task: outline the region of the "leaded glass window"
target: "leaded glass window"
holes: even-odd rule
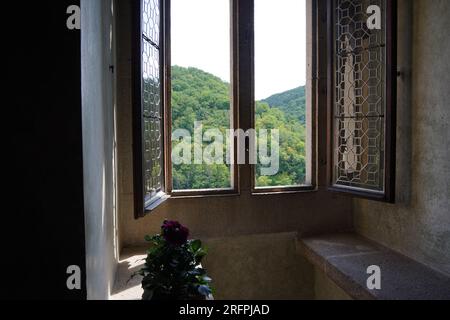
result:
[[[135,75],[135,100],[134,105],[136,118],[134,124],[135,135],[134,144],[139,148],[135,150],[135,195],[140,199],[136,202],[143,204],[137,206],[138,212],[149,210],[153,204],[163,197],[165,185],[164,172],[164,132],[163,89],[162,63],[163,59],[161,32],[162,28],[162,0],[136,0],[136,7],[137,33],[135,48],[136,61],[141,61],[139,65],[134,65]]]
[[[334,40],[333,57],[334,71],[333,75],[332,124],[333,128],[332,147],[332,186],[376,193],[382,195],[386,193],[387,180],[391,177],[390,167],[387,161],[387,153],[391,151],[392,144],[389,139],[393,139],[392,128],[388,126],[387,120],[392,120],[393,104],[392,83],[391,79],[394,66],[392,58],[392,32],[388,26],[388,19],[392,19],[392,13],[387,0],[335,0],[333,9],[333,36]],[[377,28],[367,22],[372,18],[379,19],[381,28]]]
[[[142,21],[143,25],[142,44],[142,56],[143,108],[144,130],[144,189],[147,203],[163,189],[163,173],[162,169],[163,153],[162,124],[163,120],[162,116],[161,89],[161,73],[160,26],[161,22],[160,5],[160,0],[143,0]]]

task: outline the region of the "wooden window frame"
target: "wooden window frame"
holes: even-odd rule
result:
[[[327,111],[323,108],[325,96],[324,87],[325,80],[323,71],[326,67],[324,52],[329,49],[324,47],[323,20],[327,5],[318,0],[310,0],[312,14],[308,32],[312,32],[311,65],[312,70],[311,89],[312,95],[310,99],[311,126],[309,132],[311,141],[309,146],[311,154],[311,185],[284,187],[256,188],[255,184],[255,165],[237,165],[238,153],[241,148],[235,140],[234,148],[235,163],[233,167],[233,188],[229,189],[193,190],[172,190],[171,135],[171,106],[171,67],[170,0],[161,0],[162,4],[161,13],[161,53],[162,73],[161,77],[164,125],[162,131],[164,142],[164,197],[149,207],[145,206],[143,189],[142,160],[143,152],[142,148],[141,101],[140,81],[141,75],[141,66],[132,62],[133,98],[133,157],[135,218],[141,218],[156,208],[168,198],[190,198],[228,196],[240,196],[242,192],[248,192],[252,195],[256,196],[314,192],[319,190],[327,176],[324,169],[328,152],[324,150],[329,134],[325,132],[324,126]],[[230,0],[231,10],[231,55],[232,117],[233,128],[239,128],[245,131],[254,128],[255,117],[254,48],[254,0],[241,1],[237,0]],[[141,35],[142,24],[133,22],[132,61],[141,61],[141,36],[135,37],[136,33]],[[141,0],[133,0],[133,21],[141,21]],[[246,157],[248,162],[248,141],[246,141]]]
[[[230,48],[231,52],[230,71],[231,80],[230,87],[230,123],[233,128],[239,128],[238,106],[239,102],[238,91],[239,80],[238,75],[238,58],[237,49],[239,45],[238,38],[238,22],[237,18],[238,4],[239,0],[229,0],[230,4],[230,39],[231,43]],[[167,192],[171,197],[176,198],[211,196],[232,196],[240,194],[239,164],[237,165],[239,147],[235,138],[234,149],[234,163],[231,167],[231,178],[232,188],[180,190],[174,190],[173,186],[172,165],[171,161],[166,165],[167,169]],[[164,2],[165,9],[164,26],[165,51],[164,68],[164,76],[166,85],[164,94],[165,106],[167,106],[166,115],[170,115],[168,121],[167,132],[171,132],[172,113],[171,110],[171,67],[171,12],[170,8],[171,0],[160,0]],[[172,143],[171,136],[167,135],[166,140],[166,149],[172,150]],[[168,158],[171,159],[171,152]]]
[[[143,114],[142,77],[142,72],[143,64],[142,60],[143,40],[142,12],[143,0],[132,0],[132,61],[139,61],[139,63],[132,63],[132,123],[133,145],[133,175],[134,197],[134,209],[135,219],[140,218],[151,212],[168,199],[167,188],[167,173],[168,151],[164,142],[162,150],[163,175],[162,190],[154,198],[147,200],[144,188],[144,172],[143,168],[144,150],[142,114]],[[162,0],[160,10],[161,10],[160,35],[160,65],[164,65],[165,61],[165,50],[166,42],[163,36],[165,31],[164,15],[165,13],[164,1]],[[167,109],[165,102],[162,99],[162,122],[161,134],[164,140],[168,129],[168,124],[166,115]],[[162,67],[160,71],[161,87],[161,98],[165,89],[165,81]]]
[[[308,60],[307,63],[311,65],[310,78],[306,80],[309,81],[311,97],[307,97],[310,103],[309,110],[310,116],[305,120],[311,124],[306,123],[307,140],[309,140],[306,146],[309,151],[308,160],[310,168],[310,183],[305,185],[291,186],[256,187],[256,165],[250,165],[251,191],[252,195],[260,195],[283,194],[311,192],[318,190],[317,184],[318,180],[317,169],[318,150],[317,146],[318,140],[318,90],[318,49],[319,41],[318,37],[319,5],[319,0],[305,0],[308,2],[307,23],[307,38],[311,38],[311,43],[307,50],[309,51],[307,55]],[[250,105],[250,128],[255,128],[255,109],[256,105],[255,94],[255,40],[254,17],[254,0],[247,0],[244,5],[246,9],[242,11],[246,14],[240,18],[251,22],[247,28],[250,56],[239,56],[243,61],[251,66],[250,77],[246,79],[250,83],[240,82],[244,87],[248,88],[251,96]]]
[[[397,0],[386,0],[386,104],[385,127],[385,154],[384,165],[385,169],[384,176],[384,192],[371,191],[367,190],[343,186],[338,186],[333,184],[333,138],[334,131],[333,127],[334,101],[334,74],[335,70],[334,54],[335,50],[334,25],[334,17],[335,0],[327,0],[328,40],[328,76],[327,94],[328,102],[327,147],[328,151],[327,160],[328,164],[327,169],[328,190],[332,192],[345,194],[354,197],[378,201],[382,202],[395,203],[395,181],[396,159],[396,121],[397,117],[396,113],[397,97]]]
[[[133,138],[133,174],[135,219],[141,218],[155,209],[170,197],[176,198],[210,196],[221,196],[240,195],[239,167],[237,163],[237,157],[238,146],[236,142],[234,146],[234,153],[235,163],[232,167],[232,188],[226,189],[186,190],[173,190],[171,154],[172,145],[171,136],[171,129],[172,125],[171,112],[171,21],[171,0],[161,0],[160,53],[161,77],[161,95],[163,107],[163,126],[162,131],[163,141],[163,191],[157,199],[149,204],[145,204],[145,198],[143,172],[143,148],[142,101],[142,7],[143,0],[132,0],[132,61],[137,61],[141,63],[132,63],[132,91],[133,118],[132,122]],[[230,0],[231,26],[231,54],[230,69],[232,81],[231,86],[231,122],[234,128],[238,128],[239,124],[238,117],[238,74],[237,53],[238,39],[237,35],[238,29],[237,20],[238,0]]]

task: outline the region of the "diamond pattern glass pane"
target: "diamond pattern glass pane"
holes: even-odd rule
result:
[[[144,163],[145,177],[144,181],[145,185],[145,191],[148,196],[152,197],[162,189],[162,149],[161,120],[148,118],[144,118]]]
[[[147,201],[152,199],[155,195],[163,189],[163,150],[162,127],[163,121],[162,116],[161,89],[161,77],[159,39],[160,17],[160,2],[157,0],[143,0],[143,9],[142,16],[143,25],[142,48],[142,82],[143,124],[144,129],[143,146],[144,190]]]
[[[143,13],[142,20],[143,26],[142,26],[144,37],[148,38],[152,42],[158,46],[160,41],[160,0],[143,0]]]
[[[335,68],[334,137],[334,160],[333,177],[335,185],[345,186],[380,192],[384,192],[384,166],[385,148],[384,144],[386,103],[385,99],[386,85],[386,73],[385,66],[386,60],[385,31],[385,0],[337,0],[335,14]],[[367,26],[368,19],[367,8],[372,5],[378,6],[381,10],[383,20],[381,30],[376,29],[370,30]]]
[[[160,59],[159,54],[160,54],[159,50],[158,50],[147,42],[144,41],[143,64],[143,95],[144,117],[150,117],[161,118],[161,97],[160,64],[159,66]]]

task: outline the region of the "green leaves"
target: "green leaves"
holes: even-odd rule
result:
[[[191,240],[190,244],[192,252],[195,253],[201,249],[202,245],[201,241],[199,240]]]
[[[288,93],[286,98],[284,94],[280,94],[278,98],[270,98],[263,102],[257,102],[256,107],[255,125],[256,130],[265,129],[278,129],[280,134],[280,166],[279,171],[276,175],[270,176],[263,176],[260,174],[261,164],[257,164],[256,169],[256,182],[258,187],[302,185],[305,181],[306,171],[306,159],[305,145],[306,133],[304,123],[297,118],[299,115],[291,115],[284,112],[284,108],[269,105],[269,103],[284,102],[292,96]]]
[[[297,185],[304,184],[306,175],[306,154],[305,150],[306,136],[306,96],[305,87],[300,87],[270,97],[256,103],[255,117],[256,129],[278,129],[280,133],[280,169],[278,174],[274,176],[260,176],[261,165],[257,165],[257,187]],[[172,129],[186,129],[193,135],[195,121],[201,121],[205,130],[212,128],[216,128],[223,131],[230,128],[230,84],[211,74],[195,68],[186,68],[175,66],[172,69]],[[231,171],[228,165],[183,164],[174,166],[172,171],[174,190],[182,190],[231,188]],[[174,142],[175,147],[178,142]]]
[[[145,241],[151,243],[156,246],[157,246],[162,242],[160,241],[164,241],[164,240],[161,235],[157,235],[153,236],[146,235],[144,238]]]
[[[194,68],[186,68],[175,66],[172,69],[172,130],[183,129],[188,130],[193,138],[194,128],[194,122],[201,121],[205,130],[212,128],[220,129],[224,135],[226,130],[230,128],[230,85],[222,81],[221,79],[201,70]],[[231,188],[231,174],[230,167],[226,165],[188,165],[182,164],[173,166],[173,182],[175,190],[190,189]],[[225,157],[223,162],[226,163]]]
[[[203,259],[207,254],[207,252],[206,248],[202,247],[202,244],[200,240],[191,240],[190,243],[189,242],[191,252],[194,254],[194,258],[197,265],[200,265]]]
[[[198,292],[202,295],[206,297],[207,297],[212,294],[212,290],[207,286],[205,285],[202,285],[198,286]]]
[[[210,295],[212,291],[210,284],[212,280],[206,274],[206,270],[200,267],[201,260],[206,256],[206,250],[203,246],[201,240],[190,240],[185,244],[181,246],[174,246],[170,245],[159,235],[153,236],[146,236],[145,240],[153,246],[147,251],[147,255],[144,267],[135,274],[143,276],[142,285],[144,291],[143,300],[179,300],[204,299]]]
[[[152,300],[154,293],[154,291],[152,290],[145,290],[143,296],[142,295],[142,300]]]

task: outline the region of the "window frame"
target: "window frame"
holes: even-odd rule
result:
[[[336,0],[327,0],[327,23],[328,27],[327,46],[328,61],[327,88],[328,109],[327,126],[327,180],[328,190],[332,192],[348,195],[353,197],[391,203],[395,203],[395,189],[396,153],[397,85],[397,0],[386,0],[386,62],[385,66],[386,70],[386,103],[385,126],[384,192],[374,191],[352,187],[336,185],[333,182],[334,150],[334,129],[333,120],[335,99],[334,80],[335,64],[334,57],[335,49],[334,20],[334,12]]]
[[[311,66],[310,82],[311,102],[309,120],[312,124],[307,129],[310,141],[307,146],[310,150],[310,175],[311,185],[283,187],[256,188],[255,173],[255,165],[248,165],[248,139],[246,139],[245,149],[247,164],[237,165],[238,153],[244,146],[239,145],[239,139],[234,139],[233,189],[173,190],[172,186],[171,137],[171,97],[171,0],[161,0],[160,54],[163,121],[162,131],[163,141],[163,191],[160,198],[146,206],[143,184],[143,157],[141,113],[142,103],[141,87],[142,49],[142,0],[132,0],[132,70],[133,142],[134,203],[136,220],[151,212],[168,199],[174,199],[231,196],[240,196],[242,191],[254,196],[263,196],[315,192],[319,190],[319,185],[325,175],[322,171],[322,159],[320,165],[318,159],[325,158],[318,140],[322,135],[324,121],[320,105],[323,94],[323,79],[319,75],[322,71],[323,60],[319,55],[323,42],[323,38],[320,34],[324,24],[322,17],[326,9],[319,0],[309,0],[311,17],[307,30],[307,39],[311,39],[309,58],[308,62]],[[231,42],[231,114],[233,127],[246,131],[253,128],[255,123],[254,40],[254,0],[243,1],[230,0]],[[139,65],[133,61],[140,61]]]
[[[211,196],[227,196],[240,195],[240,167],[237,163],[238,157],[237,153],[239,149],[238,142],[234,141],[234,164],[231,165],[231,178],[232,188],[178,190],[173,190],[172,164],[171,159],[172,142],[171,135],[167,135],[166,140],[166,149],[170,150],[167,167],[167,192],[171,197],[176,198]],[[238,53],[239,43],[237,34],[239,29],[237,15],[239,0],[229,0],[230,4],[230,58],[230,77],[231,81],[230,86],[230,123],[234,129],[239,128],[239,118],[238,113],[239,105],[238,87],[239,83],[238,72]],[[161,0],[164,4],[165,9],[164,18],[164,31],[163,36],[165,40],[164,69],[164,80],[166,85],[164,95],[166,110],[166,115],[168,119],[167,132],[171,132],[172,128],[171,93],[172,92],[171,79],[171,0]]]
[[[169,198],[167,191],[167,166],[168,156],[165,141],[168,126],[166,114],[166,106],[162,98],[165,88],[165,80],[163,74],[163,68],[160,68],[160,80],[162,120],[161,135],[163,140],[162,151],[162,163],[163,169],[161,191],[157,193],[153,198],[147,200],[147,195],[144,190],[144,143],[143,112],[143,83],[142,79],[143,63],[142,53],[143,47],[143,25],[142,18],[143,0],[132,0],[132,59],[131,72],[132,84],[132,112],[133,160],[134,214],[136,219],[143,217],[155,209]],[[160,7],[160,42],[159,46],[160,62],[160,66],[164,66],[165,52],[165,40],[163,36],[165,27],[164,18],[165,9],[163,0],[161,0]]]
[[[318,112],[318,73],[319,67],[318,51],[319,41],[318,36],[319,7],[318,0],[305,0],[307,4],[307,39],[310,39],[310,44],[305,43],[308,51],[307,56],[307,64],[310,64],[309,71],[307,75],[306,91],[310,85],[309,91],[311,96],[306,98],[309,100],[309,116],[306,120],[306,125],[307,139],[306,149],[308,149],[307,158],[310,168],[309,176],[310,183],[296,186],[286,186],[256,187],[256,165],[250,165],[251,193],[256,196],[261,195],[281,194],[300,193],[318,191],[317,158],[318,160],[318,129],[319,125],[317,116]],[[243,84],[250,88],[251,98],[251,111],[250,128],[255,128],[255,109],[256,105],[255,92],[255,47],[254,0],[245,1],[248,6],[246,12],[252,12],[244,18],[251,22],[248,27],[251,54],[249,62],[251,66],[251,77],[250,84]],[[244,62],[248,57],[243,57]]]
[[[235,138],[234,149],[234,163],[232,167],[232,188],[220,189],[188,190],[174,190],[173,186],[171,154],[172,156],[172,149],[171,132],[172,128],[171,95],[171,23],[171,0],[160,0],[161,19],[160,26],[160,53],[162,118],[163,160],[163,190],[149,203],[145,202],[143,160],[142,90],[142,8],[143,0],[132,0],[132,60],[140,63],[132,63],[132,98],[133,114],[132,118],[133,144],[133,175],[135,218],[141,218],[155,209],[169,198],[177,198],[211,196],[231,196],[240,194],[240,169],[237,163],[239,146]],[[231,74],[230,121],[234,129],[239,127],[238,114],[238,49],[239,44],[237,35],[238,31],[237,9],[239,0],[230,0],[230,30],[231,52],[230,70]]]

